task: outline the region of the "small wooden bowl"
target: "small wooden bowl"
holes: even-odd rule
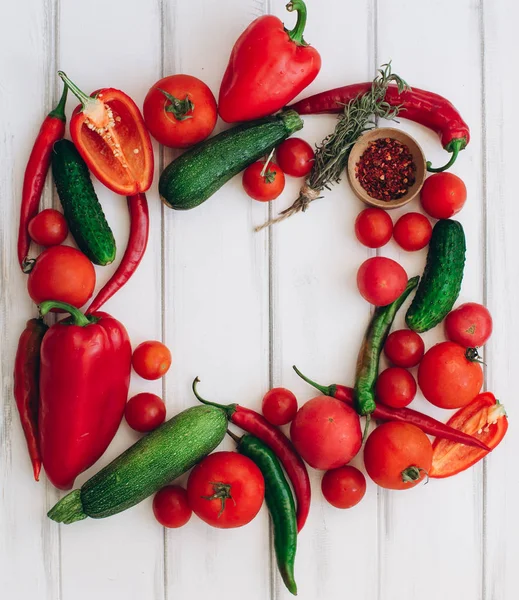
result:
[[[375,128],[361,136],[351,150],[348,162],[348,175],[351,187],[355,193],[364,203],[368,205],[385,209],[392,209],[401,207],[408,203],[415,198],[422,188],[426,175],[426,160],[423,151],[416,141],[409,135],[400,129],[392,128]],[[413,157],[413,161],[416,167],[415,176],[415,183],[410,187],[405,195],[395,200],[386,201],[377,199],[370,196],[360,183],[356,176],[355,168],[360,159],[370,142],[382,138],[387,137],[394,139],[407,146]]]

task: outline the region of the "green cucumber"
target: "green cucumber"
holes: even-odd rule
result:
[[[60,140],[54,144],[52,155],[52,171],[58,193],[70,231],[81,251],[95,264],[104,266],[113,262],[116,255],[116,246],[113,234],[108,224],[94,189],[87,166],[72,142],[68,140]]]
[[[439,220],[434,227],[429,247],[426,266],[415,296],[406,314],[406,322],[409,328],[419,333],[427,331],[441,322],[451,310],[460,292],[463,277],[466,251],[466,243],[463,228],[459,222],[452,220]]]
[[[159,182],[159,192],[164,204],[177,210],[186,210],[194,208],[204,202],[234,176],[269,152],[293,133],[303,128],[303,121],[294,110],[286,110],[278,115],[255,121],[247,122],[225,131],[192,148],[171,162],[161,175]]]
[[[54,506],[48,513],[48,517],[57,522],[68,524],[90,517],[97,519],[112,516],[137,504],[188,470],[218,446],[225,436],[227,425],[227,419],[223,410],[210,406],[195,406],[180,413],[149,434],[143,437],[90,479],[79,489],[72,491]]]

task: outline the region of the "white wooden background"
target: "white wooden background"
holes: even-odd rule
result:
[[[377,65],[392,58],[395,70],[411,84],[443,94],[453,101],[470,125],[473,139],[453,169],[467,184],[469,199],[461,215],[468,239],[468,260],[461,300],[485,301],[495,317],[495,331],[486,353],[486,386],[507,405],[511,426],[505,443],[484,463],[450,480],[434,481],[404,493],[378,490],[370,482],[364,502],[350,511],[335,510],[321,499],[318,472],[311,473],[314,496],[309,521],[300,537],[296,568],[300,599],[309,600],[515,600],[518,596],[519,487],[516,388],[519,283],[516,228],[519,219],[516,110],[519,7],[507,0],[308,0],[309,17],[306,38],[320,50],[324,68],[308,92],[373,78]],[[234,531],[213,530],[195,518],[182,530],[164,531],[153,519],[150,500],[114,518],[59,527],[44,516],[60,495],[44,480],[34,483],[12,395],[12,369],[17,339],[27,318],[35,314],[16,262],[15,238],[24,165],[41,121],[59,97],[58,68],[63,69],[87,92],[106,85],[126,90],[140,105],[150,85],[162,75],[185,72],[202,78],[216,93],[233,42],[253,18],[270,11],[293,23],[280,0],[11,0],[0,7],[0,216],[1,254],[0,571],[0,597],[11,600],[166,600],[214,597],[254,600],[289,598],[276,572],[266,509],[251,525]],[[205,396],[256,407],[271,384],[293,388],[302,402],[312,396],[312,390],[294,376],[292,363],[323,383],[352,383],[356,353],[371,310],[355,290],[356,267],[371,254],[353,236],[353,221],[361,207],[344,181],[309,210],[269,232],[253,234],[253,227],[293,201],[300,182],[292,179],[281,198],[269,208],[246,198],[237,177],[202,207],[180,214],[161,206],[155,184],[150,193],[151,234],[147,254],[135,278],[105,307],[126,324],[134,345],[146,339],[162,339],[171,347],[175,363],[163,382],[132,381],[132,393],[147,390],[164,395],[170,416],[194,403],[189,384],[199,374]],[[126,201],[95,184],[122,254],[128,230]],[[435,134],[404,122],[400,125],[415,135],[435,165],[446,161]],[[78,479],[79,484],[137,438],[124,422],[115,440],[97,465]],[[334,117],[307,117],[301,135],[313,144],[334,127]],[[421,272],[426,253],[404,254],[391,242],[382,253],[401,260],[410,276]],[[157,148],[156,176],[172,155]],[[58,205],[50,181],[43,204]],[[98,287],[108,279],[112,268],[98,268]],[[426,335],[428,346],[441,338],[440,330]],[[414,405],[437,414],[419,398]]]

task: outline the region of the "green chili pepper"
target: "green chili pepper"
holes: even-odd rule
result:
[[[249,458],[258,466],[262,473],[265,481],[265,500],[271,516],[274,528],[274,544],[278,567],[282,578],[287,588],[292,594],[297,595],[297,587],[294,577],[294,566],[297,543],[297,525],[295,504],[291,489],[283,472],[278,458],[263,442],[254,436],[247,434],[240,438],[228,431],[230,435],[238,445],[236,450]]]

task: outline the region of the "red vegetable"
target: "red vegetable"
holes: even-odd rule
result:
[[[304,41],[303,36],[307,16],[305,3],[301,0],[293,0],[287,4],[287,11],[297,11],[298,15],[296,26],[290,31],[286,30],[280,19],[272,15],[262,16],[252,22],[235,43],[221,84],[218,104],[220,116],[228,123],[256,119],[277,112],[293,99],[315,79],[321,67],[321,59],[318,52]]]
[[[409,368],[416,366],[423,357],[425,348],[424,343],[419,334],[411,330],[405,329],[393,331],[388,337],[384,346],[384,351],[386,356],[395,366]]]
[[[56,210],[52,209],[45,209],[30,220],[28,227],[29,235],[34,242],[44,247],[48,247],[62,244],[68,235],[68,226],[63,214]]]
[[[467,190],[463,180],[451,173],[438,173],[426,179],[420,193],[420,200],[423,208],[427,214],[436,219],[447,219],[458,213],[463,207],[467,198]]]
[[[412,374],[404,368],[398,367],[391,367],[381,372],[377,379],[375,388],[377,400],[386,405],[395,408],[402,408],[410,404],[415,397],[417,388],[416,382]]]
[[[289,390],[285,388],[274,388],[266,393],[262,401],[262,412],[266,419],[273,425],[279,426],[284,425],[292,421],[296,414],[298,409],[298,404],[295,395]]]
[[[262,161],[257,161],[246,168],[242,176],[242,184],[245,191],[250,197],[258,201],[265,202],[273,200],[282,193],[285,186],[285,177],[283,172],[278,165],[270,161],[266,163]]]
[[[351,508],[359,503],[365,495],[366,489],[366,481],[362,472],[358,469],[352,466],[343,466],[341,467],[327,471],[324,475],[321,482],[321,488],[323,495],[329,504],[337,508],[344,509]]]
[[[164,401],[158,396],[154,394],[143,392],[132,397],[127,403],[125,407],[125,417],[129,426],[136,431],[145,433],[153,430],[160,426],[164,421],[166,416],[166,407]]]
[[[137,346],[132,355],[132,365],[136,373],[143,378],[149,380],[155,380],[160,378],[167,373],[171,365],[172,358],[170,350],[160,341],[151,340],[143,342]]]
[[[448,314],[444,322],[446,335],[448,339],[465,347],[478,347],[482,346],[487,342],[491,335],[493,327],[493,322],[490,313],[487,308],[482,305],[477,303],[469,302],[462,305]]]
[[[385,306],[392,303],[402,294],[406,287],[408,279],[406,272],[401,265],[392,259],[385,257],[380,257],[376,256],[368,259],[361,264],[357,273],[357,285],[360,293],[365,300],[377,306]]]
[[[192,515],[192,510],[188,502],[187,491],[179,485],[168,485],[157,492],[153,500],[153,510],[155,517],[160,524],[168,528],[178,528],[184,526],[190,519]]]
[[[305,177],[311,171],[315,157],[314,149],[303,139],[295,137],[291,137],[280,144],[276,149],[276,156],[278,164],[285,174],[295,177]]]
[[[370,248],[378,248],[383,246],[388,243],[391,238],[393,231],[393,223],[391,218],[385,210],[378,208],[366,208],[359,213],[355,221],[355,234],[360,243]]]
[[[406,251],[417,251],[424,248],[428,245],[432,235],[432,227],[430,222],[422,213],[411,212],[405,214],[399,218],[394,227],[393,234],[395,240],[400,247]]]

